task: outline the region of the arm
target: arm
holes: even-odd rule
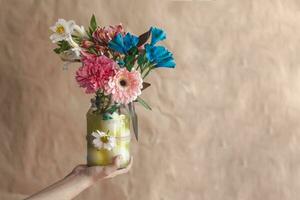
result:
[[[59,181],[39,192],[27,198],[26,200],[54,200],[52,199],[68,200],[72,199],[84,190],[92,185],[97,181],[100,180],[114,177],[114,176],[128,172],[131,167],[132,163],[132,157],[130,164],[126,168],[118,170],[120,157],[119,156],[114,158],[113,164],[109,166],[103,166],[105,167],[99,166],[88,167],[85,165],[80,165],[74,168],[74,170],[67,176],[63,179]]]

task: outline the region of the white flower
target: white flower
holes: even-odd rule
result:
[[[116,145],[116,141],[114,137],[108,135],[107,133],[97,130],[91,134],[94,138],[92,142],[95,148],[100,149],[98,150],[103,149],[112,150],[115,146]]]
[[[50,29],[54,32],[50,37],[50,38],[54,44],[55,43],[59,41],[65,40],[69,40],[71,37],[72,32],[73,34],[75,22],[73,20],[67,21],[63,19],[58,19],[58,20],[55,24],[55,25],[50,27]]]
[[[73,27],[74,31],[74,35],[81,37],[87,37],[87,34],[83,26],[79,26],[75,24]]]

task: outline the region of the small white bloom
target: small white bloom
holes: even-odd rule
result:
[[[76,23],[73,27],[74,31],[74,35],[81,37],[87,37],[87,34],[83,26],[78,26]]]
[[[67,40],[71,38],[71,34],[73,33],[74,29],[75,22],[73,20],[67,21],[63,19],[58,19],[58,20],[55,24],[55,25],[50,27],[50,29],[54,32],[50,37],[50,38],[54,44],[55,43],[59,41],[66,40]]]
[[[116,141],[114,137],[108,135],[107,133],[97,130],[91,134],[94,138],[92,142],[95,148],[100,149],[98,150],[103,149],[112,150],[115,146],[116,145]]]

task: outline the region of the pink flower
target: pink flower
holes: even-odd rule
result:
[[[117,64],[112,60],[108,58],[105,56],[98,56],[100,57],[92,56],[86,56],[88,57],[83,57],[82,60],[83,66],[78,69],[76,73],[76,79],[80,86],[81,87],[86,88],[85,92],[88,93],[93,93],[100,89],[104,89],[105,85],[106,85],[110,78],[114,76],[116,72],[116,68]]]
[[[93,34],[94,39],[99,42],[99,43],[103,45],[107,45],[109,41],[113,39],[118,33],[122,33],[125,34],[125,32],[123,28],[122,24],[120,24],[118,25],[106,27],[101,27],[97,28],[97,29]]]
[[[141,74],[137,71],[133,71],[129,72],[127,69],[123,68],[118,71],[114,77],[110,79],[105,90],[106,93],[112,95],[112,100],[116,102],[116,103],[127,104],[135,100],[141,93],[142,85],[143,79],[142,81]]]
[[[95,44],[91,41],[84,39],[81,41],[81,45],[82,47],[87,49],[94,45]]]

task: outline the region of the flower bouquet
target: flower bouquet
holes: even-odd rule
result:
[[[175,62],[172,54],[164,47],[156,44],[160,41],[166,39],[166,35],[164,31],[156,27],[152,27],[146,32],[138,36],[125,31],[122,24],[106,27],[102,27],[98,25],[94,15],[91,18],[88,29],[78,25],[73,21],[67,21],[61,18],[50,28],[53,32],[50,38],[58,47],[53,50],[55,51],[65,63],[65,67],[71,63],[76,62],[81,62],[82,66],[77,69],[75,78],[80,87],[84,88],[86,94],[94,94],[91,100],[91,106],[86,115],[87,121],[87,163],[89,166],[98,165],[107,165],[111,163],[114,156],[121,155],[121,167],[125,167],[128,163],[130,159],[130,128],[134,133],[137,140],[138,138],[138,120],[135,111],[135,103],[139,103],[147,109],[151,110],[150,106],[140,97],[142,91],[149,87],[151,84],[144,81],[151,71],[160,67],[175,68]]]

